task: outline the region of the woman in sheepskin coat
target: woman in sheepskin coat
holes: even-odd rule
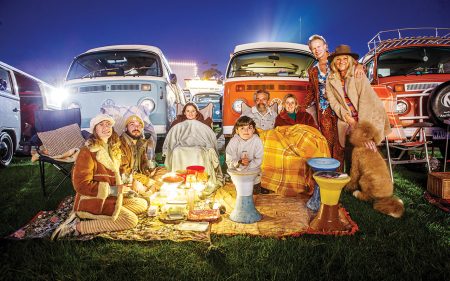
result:
[[[341,45],[336,48],[334,53],[327,58],[331,63],[331,72],[327,80],[326,87],[327,97],[332,108],[338,118],[338,134],[340,145],[346,147],[346,137],[350,131],[354,129],[359,121],[367,121],[374,125],[379,134],[380,138],[370,142],[365,145],[376,152],[376,145],[382,142],[385,136],[391,132],[390,124],[384,106],[382,102],[372,88],[367,77],[355,78],[353,74],[354,72],[355,62],[359,56],[351,52],[350,46],[345,45]],[[345,154],[346,170],[350,168],[349,158],[351,157],[351,145],[347,145]]]
[[[72,173],[72,181],[76,192],[74,204],[74,211],[68,219],[56,229],[51,239],[58,239],[65,236],[123,230],[135,227],[138,222],[137,214],[145,211],[148,207],[145,199],[133,197],[124,198],[124,194],[128,194],[129,188],[122,185],[119,169],[121,161],[120,141],[113,129],[114,121],[110,116],[101,114],[91,120],[90,127],[92,134],[85,147],[81,148]],[[89,219],[80,221],[80,219]]]

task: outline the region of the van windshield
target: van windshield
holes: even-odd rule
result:
[[[102,52],[88,54],[77,57],[71,66],[67,76],[67,80],[98,77],[121,76],[157,76],[161,77],[163,73],[160,61],[157,55],[151,53],[135,51],[108,51]]]
[[[227,74],[227,78],[242,77],[252,77],[275,76],[295,77],[308,78],[308,69],[315,60],[312,56],[305,54],[290,52],[256,52],[254,53],[249,53],[236,56],[232,58]]]
[[[450,73],[450,47],[410,47],[412,48],[398,49],[384,53],[379,56],[377,69],[378,77],[383,77],[405,75],[441,74],[446,74]]]

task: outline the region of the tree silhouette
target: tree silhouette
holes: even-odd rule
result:
[[[203,72],[202,79],[219,79],[220,76],[221,78],[222,72],[217,69],[213,67],[208,69],[204,71]]]

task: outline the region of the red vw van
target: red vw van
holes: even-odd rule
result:
[[[435,125],[426,132],[427,136],[433,136],[433,142],[441,148],[446,148],[443,140],[446,136],[443,120],[450,118],[450,28],[406,28],[378,32],[368,43],[369,51],[361,60],[366,67],[368,77],[373,85],[386,86],[393,92],[395,113],[398,117],[402,126],[410,126],[405,129],[405,135],[410,136],[416,129],[413,124],[419,122],[430,122]]]

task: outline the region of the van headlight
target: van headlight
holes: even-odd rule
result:
[[[149,114],[155,110],[156,106],[155,102],[151,99],[143,99],[139,104],[139,105],[144,107],[147,114]]]
[[[141,91],[151,91],[151,84],[142,84],[141,87]]]
[[[241,99],[238,99],[234,101],[232,105],[232,109],[236,112],[240,114],[242,111],[242,103],[245,102]]]
[[[399,100],[398,102],[397,100],[396,109],[396,113],[401,114],[403,114],[408,111],[408,105],[405,101]]]
[[[68,96],[68,92],[66,88],[55,88],[51,90],[45,90],[45,92],[46,102],[47,106],[60,109],[62,108],[62,105],[67,98]]]

